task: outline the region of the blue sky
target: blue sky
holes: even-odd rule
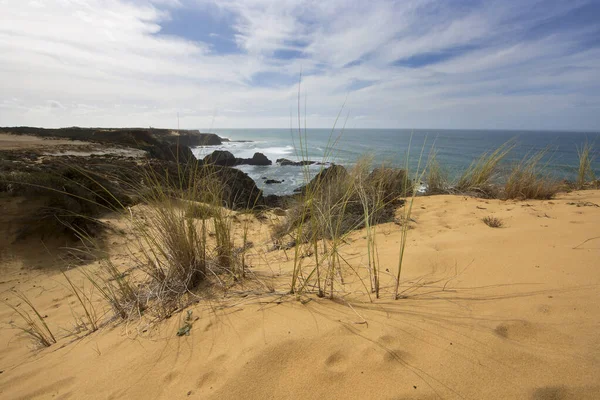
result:
[[[175,127],[179,113],[181,127],[201,129],[239,127],[288,127],[297,110],[298,79],[302,71],[301,100],[309,127],[330,127],[343,103],[350,128],[430,128],[600,130],[600,0],[407,0],[403,1],[191,0],[0,0],[0,125],[79,126],[142,126]]]

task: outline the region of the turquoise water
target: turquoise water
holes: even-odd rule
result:
[[[322,129],[307,129],[305,147],[306,151],[305,159],[332,162],[351,167],[361,155],[372,154],[375,164],[387,163],[403,167],[408,149],[411,169],[416,170],[422,150],[424,164],[432,147],[436,150],[439,163],[445,168],[451,178],[455,178],[475,159],[485,152],[495,148],[512,139],[516,145],[504,163],[504,169],[529,153],[548,148],[546,160],[548,172],[560,179],[574,179],[578,162],[577,147],[587,142],[596,144],[594,170],[600,176],[600,133],[592,132],[460,130],[406,130],[352,129],[341,132]],[[248,140],[252,142],[232,142],[217,146],[193,149],[196,156],[201,157],[216,149],[228,150],[238,157],[249,158],[256,152],[261,152],[274,162],[279,158],[302,160],[299,132],[282,129],[222,129],[214,132],[231,140]],[[304,183],[304,176],[301,166],[280,166],[274,165],[265,167],[251,166],[238,167],[248,174],[266,194],[286,194]],[[264,185],[265,178],[285,181],[280,184]],[[311,166],[311,174],[317,173],[321,166]],[[335,144],[333,152],[326,153],[334,140]]]

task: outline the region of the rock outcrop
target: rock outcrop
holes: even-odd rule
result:
[[[297,166],[316,165],[320,165],[321,163],[314,161],[307,160],[297,161],[292,161],[288,159],[284,158],[276,159],[276,163],[282,166]]]
[[[231,152],[224,150],[217,150],[204,157],[203,162],[205,164],[219,166],[232,166],[236,165],[237,161],[235,157]]]
[[[215,150],[210,154],[203,158],[203,163],[208,164],[222,166],[250,165],[259,166],[265,166],[272,165],[272,161],[271,161],[263,154],[258,152],[254,154],[252,158],[236,158],[231,152],[224,150]]]
[[[237,158],[236,161],[236,165],[246,165],[265,166],[272,165],[272,161],[267,158],[263,153],[257,152],[255,152],[252,158],[246,159]]]
[[[346,169],[342,166],[334,164],[329,167],[319,172],[308,184],[294,190],[294,192],[299,193],[303,193],[309,190],[315,189],[336,180],[341,180],[346,178],[348,174]]]

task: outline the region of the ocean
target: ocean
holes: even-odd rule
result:
[[[437,159],[451,179],[455,179],[481,154],[494,149],[510,140],[514,141],[515,147],[503,163],[503,168],[507,168],[527,155],[541,150],[548,149],[544,162],[546,172],[559,179],[575,179],[578,162],[578,148],[587,142],[596,145],[594,150],[596,158],[593,166],[597,176],[600,175],[600,133],[591,132],[464,130],[356,129],[336,130],[320,129],[308,129],[302,136],[304,151],[304,159],[331,162],[351,168],[361,156],[372,155],[374,166],[385,164],[403,167],[407,153],[412,172],[418,168],[420,158],[423,167],[432,148],[437,152]],[[222,129],[212,131],[232,141],[219,146],[201,147],[192,149],[197,158],[201,158],[215,150],[227,150],[241,158],[250,158],[256,152],[261,152],[274,162],[272,166],[251,166],[245,165],[237,167],[249,175],[266,194],[288,194],[304,183],[306,177],[301,166],[280,166],[275,164],[276,159],[285,158],[295,161],[303,159],[299,132],[286,129]],[[315,165],[310,167],[310,173],[314,176],[323,166]],[[265,184],[265,178],[283,181],[277,184]]]

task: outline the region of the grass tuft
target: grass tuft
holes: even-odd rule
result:
[[[470,165],[464,172],[455,186],[455,190],[462,193],[473,192],[481,195],[485,197],[497,197],[497,188],[493,185],[494,181],[497,176],[500,162],[504,159],[513,148],[514,144],[510,141],[502,145],[492,152],[486,152]]]
[[[427,189],[426,193],[429,195],[443,194],[449,192],[449,183],[448,176],[446,171],[442,169],[437,158],[437,151],[434,150],[430,153],[425,177],[427,185]]]
[[[496,217],[491,216],[487,216],[483,218],[482,217],[482,221],[488,226],[492,228],[499,228],[504,226],[502,225],[504,225],[502,220]]]
[[[524,159],[513,167],[504,187],[504,194],[506,199],[518,199],[522,200],[527,199],[551,199],[560,190],[560,184],[548,174],[543,172],[547,164],[542,164],[542,160],[547,152],[547,148],[532,155],[525,156]]]
[[[576,187],[580,189],[584,188],[588,180],[592,182],[596,180],[593,168],[593,163],[595,158],[593,154],[593,145],[587,141],[585,144],[577,148],[579,163],[577,173]]]
[[[7,302],[4,302],[20,316],[26,325],[24,326],[14,325],[28,335],[38,344],[45,347],[48,347],[57,342],[56,339],[52,332],[49,328],[44,319],[37,309],[25,294],[16,290],[12,290],[13,293],[22,303],[15,306]],[[24,302],[27,305],[31,311],[27,311],[21,306]]]

